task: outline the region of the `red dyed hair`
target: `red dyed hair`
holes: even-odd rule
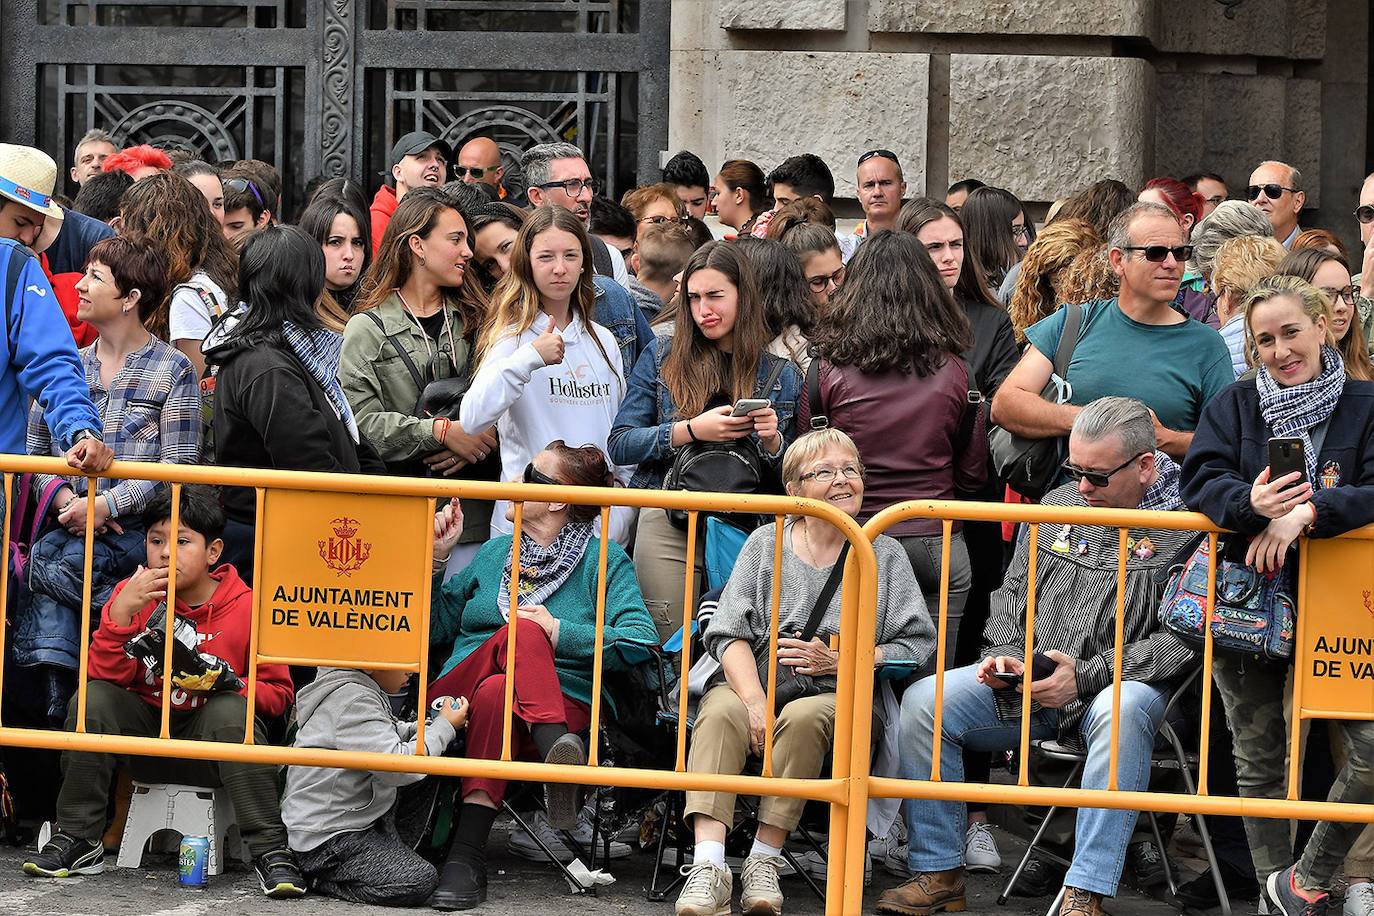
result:
[[[137,169],[150,167],[165,170],[172,169],[172,162],[165,152],[153,146],[144,144],[126,148],[106,158],[102,164],[102,172],[118,170],[131,174]]]
[[[1201,220],[1205,201],[1202,195],[1193,191],[1183,182],[1173,178],[1160,177],[1149,180],[1142,190],[1157,190],[1161,192],[1169,206],[1180,219],[1185,215],[1190,215],[1194,226]]]

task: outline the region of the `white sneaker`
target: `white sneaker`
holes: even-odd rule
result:
[[[1374,916],[1374,884],[1367,882],[1362,882],[1349,885],[1345,894],[1343,910],[1344,916]]]
[[[696,864],[683,866],[682,872],[687,878],[674,906],[676,916],[730,916],[733,876],[729,870],[721,868],[708,860]]]
[[[1002,861],[993,836],[991,825],[985,822],[970,821],[968,825],[966,836],[965,869],[971,873],[997,873],[1001,867]]]
[[[880,863],[886,872],[898,877],[909,878],[907,827],[900,817],[894,821],[892,828],[886,836],[875,838],[868,843],[869,858]]]
[[[814,878],[823,882],[828,876],[828,857],[824,854],[811,849],[794,855],[798,865],[801,869]],[[864,883],[865,888],[871,884],[873,869],[873,862],[871,858],[867,858],[865,862]],[[784,876],[793,872],[784,859],[778,872]]]
[[[779,883],[779,865],[786,861],[780,856],[771,856],[763,854],[751,854],[744,861],[741,876],[741,911],[748,916],[781,916],[784,898]]]
[[[542,810],[536,810],[525,820],[560,861],[568,864],[578,854],[566,844],[558,832],[550,825],[546,815]],[[513,825],[508,841],[508,848],[511,853],[526,859],[539,862],[548,861],[548,857],[529,834]],[[573,839],[584,848],[591,844],[592,837],[592,825],[588,810],[584,808],[578,818],[576,827],[571,831]],[[610,859],[628,858],[632,850],[628,844],[613,840],[610,845]],[[604,831],[598,834],[596,846],[598,857],[605,854]]]

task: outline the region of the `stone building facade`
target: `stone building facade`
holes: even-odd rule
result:
[[[910,194],[942,196],[949,182],[971,176],[1009,189],[1031,203],[1045,204],[1103,177],[1116,177],[1137,188],[1150,177],[1208,170],[1223,174],[1234,196],[1241,196],[1252,167],[1263,158],[1284,159],[1302,170],[1310,212],[1304,221],[1357,238],[1352,215],[1360,183],[1370,169],[1368,141],[1370,10],[1368,0],[673,0],[668,150],[693,149],[714,169],[729,156],[753,159],[767,170],[792,153],[814,151],[833,166],[839,197],[854,196],[854,161],[862,150],[886,146],[902,156]]]

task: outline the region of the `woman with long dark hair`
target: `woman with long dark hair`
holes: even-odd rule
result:
[[[488,317],[477,343],[477,367],[459,416],[464,428],[496,428],[501,444],[502,479],[515,480],[544,443],[558,439],[582,442],[603,450],[625,391],[625,374],[614,336],[594,320],[596,289],[593,279],[590,241],[583,223],[567,209],[546,205],[532,212],[517,237],[510,258],[510,269],[497,285]],[[636,514],[632,507],[612,507],[610,537],[623,545],[628,543]],[[497,501],[492,519],[492,537],[512,532],[512,526],[505,516],[506,501]],[[631,468],[620,471],[624,483],[629,481]]]
[[[333,330],[341,333],[346,325],[372,259],[371,254],[370,225],[366,210],[350,197],[318,194],[301,214],[298,226],[319,243],[325,256],[325,295],[320,307],[322,321]]]
[[[467,220],[443,192],[423,188],[406,193],[387,226],[344,334],[340,379],[358,419],[359,428],[394,473],[416,476],[431,474],[496,479],[497,467],[495,430],[466,431],[457,419],[416,416],[415,408],[422,389],[409,366],[415,366],[423,382],[471,376],[471,350],[486,314],[487,296],[469,266],[472,255]],[[460,563],[488,538],[492,503],[466,500],[462,504],[465,528],[455,563]]]
[[[977,189],[970,193],[959,213],[965,230],[967,247],[971,250],[985,273],[985,279],[989,288],[995,290],[1000,287],[1008,272],[1023,256],[1022,244],[1030,245],[1022,204],[1012,193],[1003,189],[989,186]]]
[[[207,360],[217,367],[213,416],[217,463],[225,466],[316,471],[338,473],[383,473],[382,463],[361,433],[339,379],[340,336],[322,325],[314,307],[324,289],[324,254],[313,238],[294,226],[277,226],[255,233],[246,240],[240,259],[238,286],[247,307],[233,328],[206,353]],[[225,557],[251,583],[256,502],[252,488],[225,488],[223,500],[227,520]]]
[[[793,437],[801,377],[795,366],[783,365],[771,390],[760,390],[780,358],[768,352],[769,339],[757,284],[748,258],[731,242],[711,242],[694,252],[683,272],[673,334],[657,338],[637,361],[607,443],[612,461],[621,465],[638,465],[630,486],[660,489],[678,449],[690,443],[748,441],[768,467],[779,468],[785,446]],[[687,532],[672,525],[663,509],[647,508],[640,512],[635,545],[636,571],[650,611],[664,639],[681,624],[686,563]],[[740,399],[768,398],[770,405],[740,417],[731,416],[733,405]]]
[[[1323,248],[1306,248],[1290,251],[1278,265],[1275,274],[1300,277],[1319,289],[1327,298],[1331,306],[1330,324],[1336,347],[1342,356],[1348,377],[1365,381],[1374,381],[1374,368],[1367,349],[1354,302],[1356,293],[1352,285],[1348,260],[1342,254]]]
[[[214,322],[238,301],[237,279],[238,260],[202,192],[186,178],[170,172],[160,172],[135,183],[122,197],[120,207],[120,231],[142,233],[160,247],[168,266],[168,278],[172,291],[170,300],[155,311],[148,320],[148,331],[172,344],[189,358],[198,376],[203,374],[206,360],[200,349]]]
[[[774,240],[749,238],[736,241],[752,262],[763,302],[765,323],[770,338],[769,351],[792,361],[804,373],[810,361],[808,340],[818,318],[818,310],[811,296],[800,260],[795,253],[782,243]]]
[[[803,397],[798,422],[805,429],[812,415],[825,414],[831,425],[851,435],[864,456],[868,474],[861,517],[867,519],[886,506],[910,499],[951,499],[958,491],[971,492],[981,489],[987,477],[987,449],[982,412],[968,405],[969,377],[961,354],[973,344],[972,327],[921,242],[909,233],[883,229],[866,240],[849,263],[845,285],[833,297],[813,336],[821,402],[818,406]],[[942,537],[938,520],[912,519],[897,523],[887,532],[904,545],[929,607],[939,608]],[[956,522],[951,540],[947,644],[953,650],[971,578],[968,555],[960,524]],[[920,438],[913,440],[911,430],[921,430]]]

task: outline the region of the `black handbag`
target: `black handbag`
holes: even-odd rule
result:
[[[412,416],[425,419],[442,418],[457,420],[463,399],[470,386],[470,378],[459,376],[428,380],[428,369],[423,375],[403,345],[392,335],[386,334],[382,320],[373,309],[366,313],[396,351],[411,375],[419,391],[415,405],[411,412]],[[499,480],[500,468],[499,450],[493,450],[487,457],[476,463],[467,465],[459,473],[463,478],[481,480]],[[421,474],[441,477],[420,461],[387,462],[393,472],[410,476]]]
[[[839,586],[850,545],[846,539],[804,626],[797,638],[803,641],[809,641],[814,637],[824,614]],[[817,695],[822,692],[813,676],[796,673],[795,666],[778,664],[775,695],[775,712],[780,712],[787,703],[802,697]],[[776,663],[776,658],[765,657],[758,661],[758,672],[761,685],[767,690],[769,673]]]
[[[678,449],[665,480],[664,489],[673,490],[754,494],[777,489],[776,473],[764,457],[756,440],[750,436],[727,442],[691,442]],[[788,361],[777,358],[757,397],[767,398]],[[751,531],[763,522],[758,515],[731,513],[730,522]],[[669,522],[681,530],[687,529],[688,511],[683,509],[666,509]],[[717,513],[701,513],[702,517]]]
[[[1067,437],[1025,438],[994,424],[988,432],[989,448],[996,474],[1022,496],[1038,501],[1054,485],[1067,454]],[[1082,321],[1083,309],[1080,304],[1065,305],[1065,320],[1054,358],[1053,375],[1041,393],[1042,398],[1053,403],[1065,403],[1069,396],[1066,377]]]

